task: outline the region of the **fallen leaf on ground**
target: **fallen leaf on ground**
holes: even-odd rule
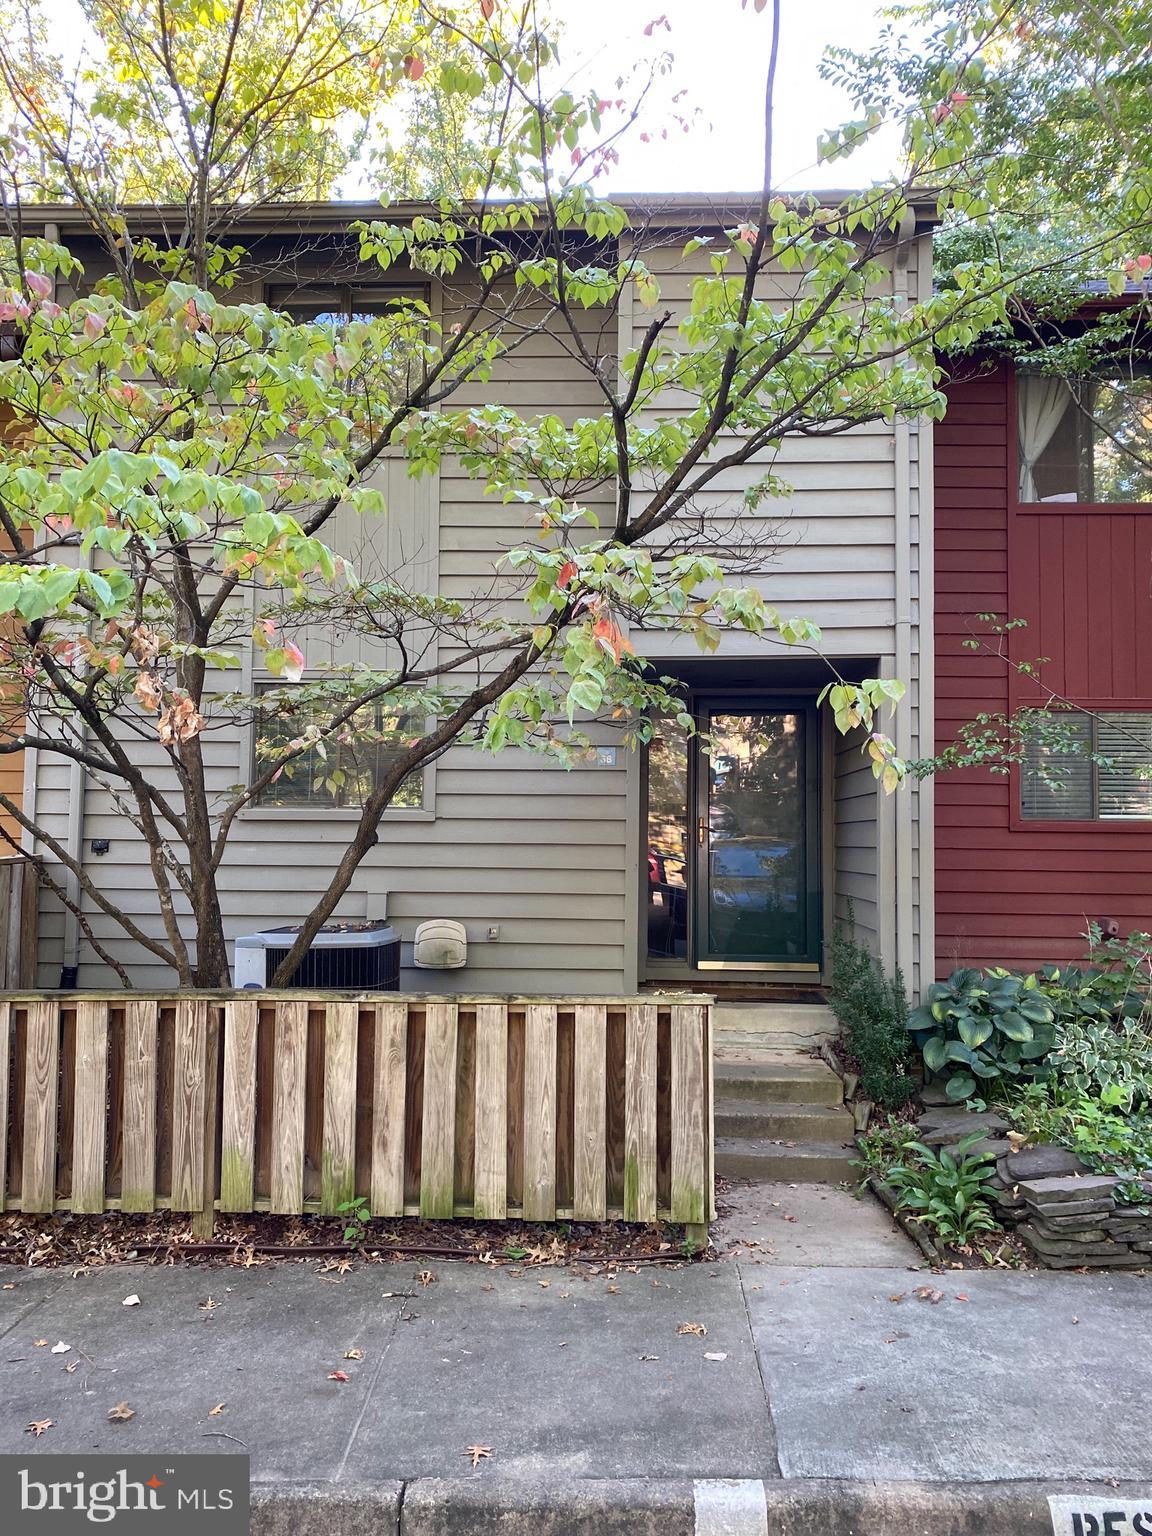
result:
[[[923,1302],[926,1301],[934,1305],[940,1303],[944,1298],[944,1293],[929,1286],[921,1286],[916,1288],[914,1293],[917,1299]]]
[[[52,1346],[51,1353],[55,1355],[67,1353],[71,1351],[72,1346],[64,1341],[59,1341],[56,1345]]]
[[[434,1272],[427,1270],[419,1271],[417,1278],[421,1286],[427,1286],[435,1282],[437,1277]]]
[[[49,1342],[47,1338],[39,1338],[34,1341],[34,1347],[46,1347]]]
[[[14,1290],[18,1287],[15,1282],[5,1282],[0,1288],[4,1290]]]
[[[795,1222],[797,1218],[795,1215],[789,1214],[784,1214],[782,1219],[787,1222]]]
[[[897,1293],[889,1295],[888,1300],[893,1303],[899,1303],[906,1299],[906,1293]]]
[[[548,1288],[551,1284],[550,1280],[546,1279],[538,1279],[538,1285],[542,1288]]]
[[[345,1274],[351,1271],[353,1267],[353,1261],[346,1256],[343,1257],[333,1257],[328,1259],[322,1264],[320,1274],[330,1273],[334,1271],[340,1274]]]
[[[133,1307],[141,1305],[139,1295],[134,1293],[123,1299],[122,1304],[125,1307]]]
[[[347,1373],[341,1370],[336,1370],[328,1374],[327,1379],[344,1383],[348,1382],[350,1379]]]
[[[39,1437],[50,1428],[54,1427],[54,1421],[49,1418],[32,1421],[25,1426],[25,1432],[29,1433],[36,1437]]]
[[[956,1293],[955,1298],[954,1299],[960,1302],[970,1302],[970,1297],[965,1293]]]
[[[684,1322],[678,1325],[677,1331],[678,1335],[685,1335],[706,1336],[708,1330],[705,1325],[698,1323]]]
[[[205,1300],[199,1304],[199,1310],[207,1312],[217,1308],[219,1304],[213,1297],[209,1296]]]
[[[727,1353],[723,1352],[705,1352],[704,1358],[709,1361],[720,1362],[727,1360]]]
[[[477,1467],[482,1459],[490,1459],[492,1447],[484,1445],[472,1445],[464,1449],[463,1454],[470,1457],[473,1468]]]
[[[135,1417],[135,1412],[125,1400],[108,1410],[107,1417],[110,1421],[119,1422],[127,1421]]]
[[[79,1367],[80,1361],[73,1361],[71,1362],[66,1362],[64,1368],[66,1373],[73,1374]]]
[[[638,1357],[641,1362],[653,1362],[659,1360],[658,1356],[650,1354],[643,1354]]]
[[[209,1416],[219,1416],[226,1410],[226,1402],[219,1402],[209,1410]]]
[[[343,1359],[355,1361],[359,1361],[364,1359],[364,1350],[359,1347],[352,1347],[344,1352]]]
[[[619,1287],[615,1284],[609,1284],[606,1289],[608,1294],[619,1294]]]

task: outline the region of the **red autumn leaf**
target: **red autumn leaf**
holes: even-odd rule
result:
[[[327,1379],[343,1383],[347,1383],[350,1379],[347,1373],[341,1370],[337,1370],[328,1374]]]
[[[567,559],[561,567],[557,580],[557,586],[562,590],[567,587],[578,572],[578,568],[575,562]]]
[[[485,20],[490,20],[496,8],[495,0],[480,0],[480,10]]]
[[[403,59],[403,68],[405,76],[411,81],[418,81],[425,71],[426,66],[424,61],[419,56],[409,55]]]

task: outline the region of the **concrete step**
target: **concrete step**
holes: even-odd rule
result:
[[[788,1139],[803,1141],[825,1142],[840,1137],[849,1141],[854,1133],[854,1118],[846,1108],[802,1102],[782,1102],[760,1103],[747,1098],[717,1098],[715,1105],[715,1126],[717,1136],[774,1141]]]
[[[766,1053],[730,1060],[718,1050],[714,1064],[716,1098],[750,1100],[760,1104],[811,1104],[835,1108],[843,1104],[842,1080],[824,1062],[813,1058],[786,1056],[775,1058]]]
[[[852,1183],[858,1179],[860,1170],[851,1166],[858,1153],[854,1145],[845,1145],[838,1141],[798,1143],[794,1146],[775,1145],[754,1139],[727,1136],[717,1138],[715,1146],[715,1166],[717,1174],[730,1179],[740,1178],[773,1183]]]
[[[829,1008],[819,1004],[746,1001],[717,1001],[713,1008],[713,1025],[716,1036],[721,1039],[730,1032],[741,1036],[756,1035],[781,1047],[802,1049],[817,1047],[821,1042],[834,1040],[839,1032],[835,1017]]]

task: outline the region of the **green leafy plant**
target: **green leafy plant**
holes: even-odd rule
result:
[[[1018,1128],[1036,1143],[1050,1142],[1070,1149],[1093,1171],[1120,1179],[1115,1195],[1121,1202],[1147,1206],[1152,1192],[1143,1181],[1152,1167],[1152,1108],[1145,1107],[1133,1112],[1123,1111],[1103,1097],[1094,1097],[1055,1078],[1051,1083],[1033,1085],[1013,1108],[1013,1118]]]
[[[996,1230],[998,1223],[988,1203],[996,1192],[985,1180],[990,1159],[987,1153],[971,1153],[971,1149],[984,1133],[978,1129],[961,1140],[954,1149],[934,1148],[915,1140],[904,1143],[905,1160],[888,1169],[884,1182],[897,1193],[897,1210],[909,1212],[939,1239],[952,1246],[967,1247],[978,1233]]]
[[[888,1171],[903,1161],[905,1148],[910,1144],[908,1138],[911,1127],[908,1122],[892,1118],[872,1121],[867,1130],[856,1139],[860,1155],[854,1160],[854,1165],[861,1170],[861,1189],[865,1186],[870,1175],[877,1175],[886,1182]]]
[[[1021,976],[996,967],[987,971],[962,968],[928,989],[925,1002],[908,1016],[908,1028],[914,1034],[929,1075],[944,1077],[947,1096],[959,1102],[973,1097],[980,1081],[988,1085],[1043,1079],[1053,1070],[1047,1059],[1055,1043],[1055,1008],[1043,993],[1037,975]]]
[[[900,1109],[911,1098],[915,1085],[909,1071],[908,1004],[903,978],[899,970],[890,978],[876,957],[854,938],[852,907],[846,925],[836,927],[829,944],[831,983],[827,999],[843,1031],[844,1047],[858,1069],[862,1095],[889,1110]]]
[[[358,1197],[352,1200],[341,1203],[337,1208],[338,1213],[346,1217],[343,1235],[346,1242],[360,1243],[365,1240],[371,1218],[371,1214],[368,1201],[363,1197]]]

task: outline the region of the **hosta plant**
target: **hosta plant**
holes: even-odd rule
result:
[[[1036,975],[1021,976],[1002,969],[961,969],[928,989],[925,1002],[909,1014],[908,1027],[914,1032],[928,1075],[943,1078],[948,1097],[959,1102],[972,1098],[981,1087],[986,1098],[997,1083],[1043,1079],[1052,1069],[1046,1059],[1055,1044],[1054,1008],[1043,994]]]
[[[983,1133],[978,1130],[963,1138],[953,1149],[934,1148],[913,1140],[903,1146],[906,1160],[888,1169],[884,1182],[897,1193],[897,1210],[906,1211],[941,1241],[951,1246],[966,1247],[977,1234],[997,1229],[998,1223],[988,1203],[996,1191],[986,1180],[990,1155],[971,1151]]]

